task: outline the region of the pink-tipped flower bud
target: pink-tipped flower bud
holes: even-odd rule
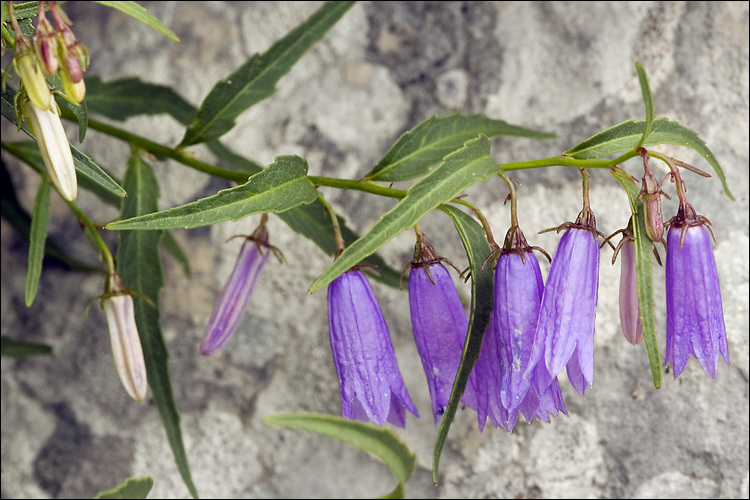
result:
[[[118,374],[124,387],[128,393],[135,401],[140,402],[146,398],[147,390],[147,379],[145,363],[140,340],[135,321],[133,297],[125,291],[124,283],[117,274],[110,274],[108,282],[108,295],[103,299],[102,304],[108,324],[113,355]]]
[[[24,109],[30,121],[32,131],[35,135],[50,180],[65,200],[72,201],[77,197],[77,177],[69,143],[60,119],[58,115],[56,106],[42,110],[35,106],[32,101],[25,104]]]
[[[40,12],[36,32],[33,38],[33,46],[38,59],[41,61],[41,65],[46,74],[51,76],[57,73],[59,66],[59,61],[57,56],[58,44],[56,33],[52,25],[46,18],[43,8],[40,3]]]
[[[65,94],[73,101],[78,104],[85,98],[86,90],[84,79],[80,78],[78,82],[74,82],[70,74],[66,71],[62,71],[60,74],[61,80]]]

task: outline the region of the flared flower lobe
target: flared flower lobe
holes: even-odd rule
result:
[[[328,301],[330,340],[337,372],[341,386],[342,416],[351,419],[370,420],[382,427],[387,421],[401,427],[405,427],[405,408],[418,417],[418,412],[411,400],[400,373],[386,323],[367,278],[359,270],[345,272],[331,283],[328,290]]]

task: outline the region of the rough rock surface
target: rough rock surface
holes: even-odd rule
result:
[[[478,113],[559,134],[555,141],[493,140],[493,159],[506,162],[556,155],[596,132],[627,119],[643,119],[643,106],[633,62],[641,60],[650,75],[657,115],[671,117],[699,133],[723,166],[737,202],[726,198],[718,180],[686,175],[695,209],[713,221],[731,361],[712,381],[693,359],[677,382],[667,373],[660,391],[652,386],[645,349],[628,345],[620,332],[617,304],[619,266],[610,266],[611,250],[602,250],[594,384],[583,399],[565,381],[562,385],[570,415],[546,424],[518,425],[513,434],[489,428],[480,436],[473,411],[460,411],[443,454],[440,485],[431,484],[430,461],[436,431],[430,418],[408,419],[406,429],[397,432],[418,455],[418,468],[406,491],[409,497],[748,498],[748,4],[744,2],[390,2],[357,4],[279,83],[277,93],[242,115],[225,140],[241,153],[265,165],[281,154],[298,154],[308,159],[311,174],[360,179],[401,134],[433,113]],[[270,219],[271,241],[284,251],[289,264],[268,263],[250,307],[230,345],[215,357],[201,357],[198,346],[208,317],[241,244],[228,236],[253,231],[257,217],[209,228],[174,232],[189,254],[194,276],[188,280],[174,261],[165,255],[166,286],[162,294],[162,326],[171,355],[170,367],[194,481],[203,497],[368,497],[389,491],[394,482],[385,466],[364,453],[326,437],[264,426],[263,416],[292,411],[340,412],[339,389],[329,345],[325,292],[310,296],[305,289],[330,262],[310,241],[302,240],[277,218]],[[131,476],[152,475],[155,481],[152,498],[187,497],[156,411],[148,404],[133,404],[120,385],[112,361],[104,316],[97,307],[84,319],[86,302],[102,292],[102,276],[45,268],[33,307],[23,306],[27,245],[4,219],[2,223],[2,334],[53,345],[54,358],[2,359],[2,498],[89,497]],[[108,79],[130,76],[173,86],[196,106],[220,78],[310,15],[319,2],[142,2],[183,40],[175,45],[138,22],[98,5],[66,4],[78,38],[90,47],[91,73]],[[532,243],[554,252],[558,235],[534,233],[575,217],[580,207],[580,180],[576,171],[559,167],[518,173],[521,223]],[[406,292],[375,284],[408,389],[423,416],[430,414],[427,389],[411,333]],[[163,208],[185,203],[229,185],[170,162],[157,162]],[[627,224],[627,198],[606,171],[592,174],[592,203],[601,231],[611,232]],[[361,193],[324,189],[326,196],[359,232],[369,228],[393,202]],[[495,178],[468,191],[501,238],[509,224],[505,185]],[[50,233],[83,260],[97,262],[66,205],[53,195]],[[91,130],[81,149],[122,176],[129,148]],[[462,247],[446,216],[435,213],[421,224],[440,252],[463,265]],[[183,129],[168,117],[130,119],[123,127],[162,143],[176,145]],[[24,207],[31,208],[39,176],[5,156]],[[414,238],[406,233],[383,248],[382,255],[398,269],[409,260]],[[655,268],[657,319],[664,348],[664,269]],[[117,216],[85,191],[78,204],[102,222]],[[674,146],[661,150],[707,170],[706,162],[691,150]],[[677,211],[675,199],[664,203],[665,218]],[[4,122],[3,141],[16,132]],[[196,147],[198,157],[211,158],[202,147]],[[635,160],[624,167],[639,172]]]

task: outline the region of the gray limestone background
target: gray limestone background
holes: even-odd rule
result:
[[[518,423],[512,435],[489,427],[480,435],[473,410],[459,411],[442,457],[440,484],[432,485],[430,466],[435,435],[426,384],[412,336],[406,292],[373,284],[388,323],[404,380],[423,418],[408,417],[406,429],[396,431],[418,456],[417,472],[405,489],[409,497],[748,498],[748,2],[505,2],[376,3],[358,3],[280,82],[276,94],[243,114],[225,140],[237,151],[265,165],[284,153],[306,157],[312,174],[360,179],[400,135],[432,114],[476,113],[559,134],[555,141],[493,140],[493,158],[501,163],[556,155],[599,131],[628,119],[643,119],[643,106],[633,62],[641,60],[650,77],[657,113],[694,129],[707,143],[723,167],[736,201],[726,198],[718,181],[685,174],[694,208],[712,221],[718,239],[714,250],[721,282],[731,367],[721,366],[714,381],[692,360],[677,382],[666,372],[661,390],[653,388],[644,346],[630,346],[621,335],[618,318],[619,265],[611,266],[611,249],[602,249],[593,387],[581,398],[565,380],[561,383],[569,414],[548,423]],[[259,219],[252,217],[241,221],[174,233],[189,255],[194,274],[189,280],[168,254],[164,258],[166,286],[162,294],[162,327],[171,356],[170,367],[193,478],[202,497],[370,497],[388,492],[395,484],[387,468],[371,456],[329,438],[264,425],[263,416],[293,411],[340,413],[339,387],[329,345],[325,292],[308,296],[306,289],[331,261],[310,242],[300,238],[276,217],[270,219],[271,243],[282,249],[289,263],[268,262],[238,333],[221,353],[206,359],[198,351],[207,319],[241,245],[229,236],[252,231]],[[132,476],[153,475],[152,498],[187,497],[155,408],[132,402],[120,385],[113,364],[104,316],[96,306],[84,319],[85,304],[104,290],[102,277],[45,267],[34,306],[24,307],[27,244],[2,220],[2,334],[53,345],[55,357],[2,360],[2,498],[89,497]],[[260,2],[142,2],[183,40],[174,44],[133,19],[99,5],[66,3],[76,34],[91,50],[91,73],[109,79],[131,76],[172,87],[197,106],[216,81],[310,15],[320,3]],[[518,173],[520,222],[530,242],[553,252],[559,236],[535,232],[575,218],[580,208],[580,179],[576,171],[558,167]],[[161,208],[172,207],[213,193],[230,185],[168,161],[154,163],[162,188]],[[591,199],[600,230],[608,234],[627,224],[627,198],[606,171],[593,171]],[[394,202],[362,193],[321,189],[358,232],[366,231]],[[507,188],[496,178],[468,190],[469,198],[486,213],[498,238],[508,229]],[[69,209],[53,195],[50,233],[83,260],[97,262]],[[127,146],[91,130],[81,149],[121,177],[129,152]],[[446,216],[429,214],[421,225],[439,252],[465,267],[461,244]],[[122,127],[167,145],[177,145],[183,130],[169,117],[130,119]],[[9,166],[22,203],[30,210],[39,176],[13,161]],[[382,249],[383,258],[399,269],[411,258],[413,235],[404,233]],[[661,353],[664,349],[664,269],[654,269]],[[83,210],[104,222],[117,215],[85,191],[78,200]],[[706,170],[711,167],[692,150],[673,146],[658,149]],[[664,203],[665,218],[676,213],[675,199]],[[16,135],[5,121],[2,140]],[[195,147],[197,157],[210,160],[207,150]],[[637,160],[623,166],[638,176]],[[464,297],[470,289],[455,278]]]

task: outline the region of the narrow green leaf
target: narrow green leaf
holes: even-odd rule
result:
[[[264,418],[264,423],[281,427],[305,430],[331,437],[352,445],[359,449],[373,454],[382,459],[401,485],[405,485],[414,473],[416,465],[416,455],[399,439],[397,435],[388,429],[369,423],[346,419],[336,416],[312,413],[292,413],[288,414],[271,415]]]
[[[71,151],[76,169],[78,173],[117,197],[124,198],[127,194],[120,185],[115,182],[110,175],[90,158],[73,146],[71,145]],[[2,92],[2,97],[0,101],[3,116],[16,125],[16,118],[13,106],[13,97],[17,92],[8,85]],[[24,122],[20,128],[33,139],[37,140]]]
[[[52,355],[52,347],[46,344],[29,342],[15,339],[3,335],[0,339],[0,351],[2,356],[17,359],[29,356],[46,355]]]
[[[8,172],[4,161],[0,161],[0,169],[2,177],[0,181],[0,213],[22,237],[26,241],[30,241],[31,227],[31,217],[19,203],[12,180]],[[45,255],[49,258],[46,262],[72,269],[91,271],[105,272],[103,268],[98,268],[72,258],[58,243],[48,237],[45,242]],[[4,148],[6,143],[2,143]]]
[[[372,254],[404,230],[410,228],[425,215],[443,203],[447,202],[475,183],[483,181],[495,174],[499,168],[490,157],[490,140],[483,135],[466,143],[464,147],[445,157],[441,165],[411,186],[406,197],[377,221],[367,233],[351,244],[311,286],[308,292],[313,293],[321,289],[366,257]]]
[[[134,1],[106,1],[98,0],[96,3],[117,9],[141,22],[175,42],[180,42],[179,38],[168,28],[152,15],[143,7]]]
[[[336,251],[336,244],[331,221],[325,210],[325,208],[319,200],[315,200],[313,203],[301,206],[277,215],[292,229],[311,240],[329,255],[334,255]],[[377,273],[373,278],[389,286],[396,288],[400,287],[401,272],[388,265],[378,254],[374,254],[361,261],[364,263],[374,265]],[[343,216],[337,215],[343,238],[348,246],[360,237],[347,226]],[[408,282],[408,278],[404,276],[403,283],[404,287]]]
[[[100,492],[93,498],[98,499],[109,499],[113,500],[126,499],[146,499],[153,486],[153,479],[149,476],[144,477],[126,479],[125,482],[110,490]]]
[[[633,226],[636,251],[635,255],[639,305],[644,343],[646,347],[654,384],[657,389],[661,387],[661,379],[662,367],[656,333],[655,303],[653,285],[653,257],[654,245],[646,234],[644,203],[638,199],[640,190],[624,171],[611,170],[612,175],[622,184],[627,193],[633,215]]]
[[[455,113],[441,118],[435,114],[401,136],[372,170],[366,175],[364,179],[382,181],[403,181],[423,176],[440,163],[446,155],[462,147],[465,142],[482,134],[489,137],[508,136],[542,139],[557,138],[556,134],[536,131],[510,124],[501,120],[494,120],[480,114],[468,115]]]
[[[189,260],[178,242],[169,231],[164,231],[162,235],[162,239],[161,243],[167,252],[174,257],[177,262],[181,264],[186,275],[189,279],[191,276],[191,270]]]
[[[252,176],[246,184],[220,191],[214,195],[182,206],[142,216],[110,223],[105,228],[114,230],[131,229],[168,229],[200,227],[228,220],[238,220],[257,213],[276,212],[283,212],[300,205],[313,202],[317,197],[317,191],[307,178],[307,162],[298,156],[279,156],[275,162],[261,172]]]
[[[157,307],[153,307],[137,295],[133,295],[137,327],[143,348],[149,385],[151,389],[154,403],[160,415],[180,473],[190,493],[195,498],[199,497],[193,483],[181,433],[180,416],[176,404],[169,374],[168,353],[160,326],[159,291],[165,285],[159,251],[160,231],[123,231],[118,234],[117,260],[119,273],[127,288],[134,289],[148,297]],[[146,163],[135,153],[130,158],[123,182],[130,194],[122,203],[121,216],[126,218],[150,213],[156,210],[159,194],[158,182],[151,166]]]
[[[494,274],[491,266],[481,267],[491,251],[482,226],[474,219],[455,207],[445,205],[440,208],[450,216],[460,236],[469,260],[472,280],[472,293],[469,326],[460,364],[456,376],[448,405],[444,414],[435,444],[432,465],[434,484],[438,482],[440,457],[452,423],[475,363],[479,357],[485,331],[489,325],[493,307],[494,287]]]
[[[179,147],[181,148],[220,137],[234,126],[236,118],[248,108],[275,93],[277,83],[308,50],[325,35],[328,30],[344,15],[354,2],[327,2],[308,19],[277,41],[263,54],[255,54],[226,78],[218,81],[203,102],[189,126]]]
[[[231,167],[249,174],[254,174],[262,170],[262,166],[255,162],[238,154],[217,140],[207,141],[206,145],[208,148],[217,158]]]
[[[35,1],[28,2],[15,2],[13,6],[15,15],[17,20],[29,19],[38,15],[38,6],[39,2]],[[7,6],[7,2],[1,2],[2,22],[4,23],[9,22],[9,16]],[[45,11],[49,12],[50,6],[45,4]],[[60,4],[66,3],[61,1],[57,3]]]
[[[564,155],[578,159],[594,159],[633,150],[644,133],[646,121],[632,121],[623,122],[597,134],[565,152]],[[734,202],[734,198],[729,189],[723,172],[717,160],[705,143],[695,132],[676,122],[669,121],[667,117],[661,117],[654,120],[651,132],[641,146],[646,147],[667,144],[689,147],[702,155],[713,168],[721,182],[728,197]]]
[[[647,75],[644,68],[640,62],[636,62],[635,64],[642,92],[642,97],[645,105],[646,117],[643,134],[641,139],[634,148],[636,149],[642,146],[650,133],[654,117],[654,106],[653,99],[648,80]]]
[[[46,175],[46,169],[38,146],[35,141],[18,141],[20,142],[7,143],[3,142],[2,147],[6,149],[10,153],[36,170],[41,174]],[[83,176],[78,179],[78,187],[88,190],[97,196],[100,200],[109,205],[114,207],[119,208],[121,199],[102,187],[100,184],[95,183],[88,178]],[[106,173],[116,181],[119,186],[119,181],[108,172]]]
[[[103,82],[98,76],[86,77],[87,92],[86,99],[89,112],[115,120],[122,121],[134,116],[168,114],[184,125],[188,125],[197,109],[170,87],[143,82],[137,77],[125,78]]]
[[[402,483],[398,483],[396,487],[390,492],[384,495],[376,498],[383,499],[401,499],[405,498],[405,489]]]
[[[27,276],[25,290],[25,302],[27,307],[31,307],[37,292],[39,279],[41,274],[48,227],[48,219],[50,203],[50,183],[47,177],[43,176],[36,195],[32,215],[30,233]]]
[[[291,209],[277,215],[294,231],[310,239],[325,252],[330,255],[334,255],[336,251],[335,238],[330,218],[327,214],[325,208],[317,198],[314,202]],[[259,172],[263,169],[256,163],[236,153],[216,140],[206,143],[209,149],[222,161],[234,168],[252,174]],[[379,255],[375,254],[367,258],[362,262],[376,266],[377,275],[373,275],[373,278],[389,286],[399,287],[400,271],[391,268]],[[343,216],[337,214],[338,219],[345,242],[349,244],[360,237],[348,227]],[[404,285],[409,281],[404,277]]]

